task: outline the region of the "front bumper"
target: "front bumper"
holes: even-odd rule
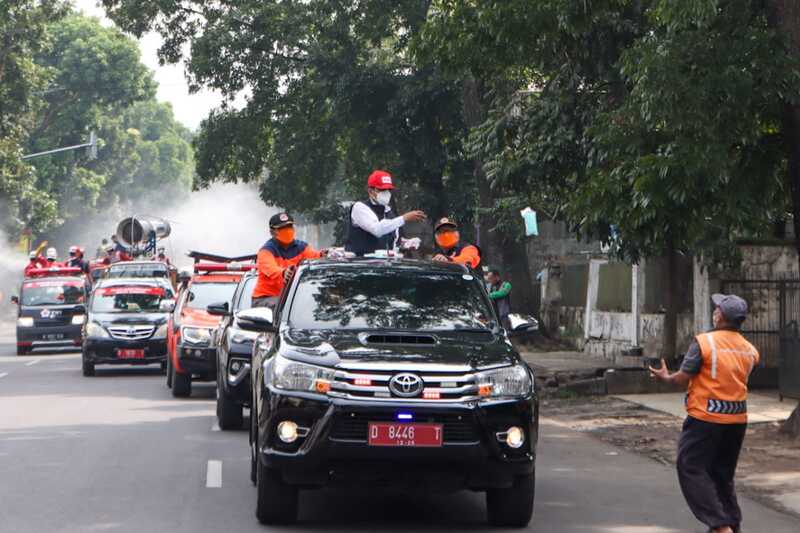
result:
[[[225,368],[220,368],[221,378],[225,394],[231,399],[242,405],[249,406],[251,393],[251,372],[252,344],[236,344],[234,350],[229,350],[225,362]],[[234,370],[232,366],[234,362],[238,362],[239,370]]]
[[[181,372],[188,373],[199,376],[205,379],[213,380],[216,372],[216,351],[214,347],[194,345],[187,343],[178,343],[176,347],[176,352],[178,359],[178,365]]]
[[[20,346],[36,348],[43,347],[65,347],[80,346],[82,337],[82,325],[61,325],[57,326],[45,326],[17,327],[16,332],[17,345]]]
[[[437,490],[481,490],[512,487],[515,479],[534,471],[538,436],[538,402],[534,396],[524,399],[481,404],[477,402],[424,404],[380,403],[327,398],[309,394],[294,393],[287,395],[274,391],[265,391],[259,419],[259,458],[265,466],[279,470],[287,483],[305,487],[318,487],[333,483],[388,486],[418,487],[423,486]],[[394,422],[399,411],[413,414],[414,421],[443,423],[443,443],[442,447],[420,448],[369,446],[367,433],[369,422]],[[285,444],[277,438],[275,427],[283,420],[291,420],[310,430],[308,435],[291,444]],[[519,449],[512,449],[497,438],[497,434],[511,426],[520,426],[526,435],[525,444]]]
[[[142,365],[166,362],[167,346],[166,338],[138,340],[132,341],[109,338],[88,338],[83,340],[83,356],[86,361],[98,364],[113,364]],[[136,359],[120,358],[116,352],[120,349],[129,349],[144,350],[144,358]]]

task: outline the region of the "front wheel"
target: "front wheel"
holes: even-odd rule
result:
[[[192,382],[191,381],[191,374],[178,373],[176,369],[172,364],[172,393],[173,397],[187,397],[191,395]]]
[[[488,522],[493,526],[522,528],[528,526],[533,514],[535,491],[535,472],[516,479],[512,488],[504,489],[489,489],[486,494]]]
[[[17,345],[16,350],[17,357],[18,356],[22,356],[27,354],[28,352],[28,348],[23,346]]]
[[[82,373],[84,377],[90,377],[95,375],[95,364],[92,362],[86,360],[85,355],[82,354]]]
[[[220,429],[225,430],[232,430],[241,429],[244,421],[243,414],[243,406],[229,397],[219,383],[217,385],[217,416]]]
[[[277,524],[291,524],[297,520],[298,506],[298,489],[283,482],[279,471],[267,468],[257,458],[256,462],[257,478],[257,503],[256,516],[260,523],[268,525]]]
[[[172,387],[172,382],[173,372],[171,358],[169,355],[166,362],[167,367],[166,370],[166,384],[167,388],[171,389]]]

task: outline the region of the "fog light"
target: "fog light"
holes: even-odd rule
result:
[[[234,373],[238,373],[241,368],[242,365],[240,361],[236,360],[234,360],[231,364],[231,371]]]
[[[200,358],[202,358],[203,354],[202,350],[198,350],[200,349],[194,351],[194,353],[195,357]]]
[[[297,424],[291,421],[283,421],[278,424],[277,429],[280,440],[287,444],[292,443],[297,440],[298,436],[298,428]]]
[[[506,444],[510,447],[516,449],[520,448],[523,444],[525,439],[523,430],[520,428],[515,426],[507,429],[506,440]]]

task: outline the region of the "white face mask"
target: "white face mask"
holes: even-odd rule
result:
[[[391,192],[387,190],[385,191],[381,191],[377,193],[376,198],[377,203],[383,206],[388,206],[391,200]]]

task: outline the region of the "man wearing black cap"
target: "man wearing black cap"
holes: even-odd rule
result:
[[[670,373],[663,360],[660,368],[650,368],[652,375],[665,382],[689,386],[686,401],[687,416],[679,442],[677,462],[678,477],[684,497],[695,516],[715,533],[733,533],[739,531],[742,518],[734,485],[734,476],[747,425],[747,382],[750,374],[760,357],[757,351],[739,332],[748,312],[747,303],[739,296],[716,294],[711,297],[715,307],[712,319],[714,328],[711,332],[696,336],[686,355],[678,372]]]
[[[278,213],[270,218],[269,223],[271,238],[260,249],[257,256],[258,279],[254,288],[252,299],[253,307],[261,307],[274,306],[286,282],[291,278],[297,265],[304,259],[318,259],[322,254],[303,241],[295,239],[294,219],[287,213]]]
[[[452,262],[466,265],[473,269],[477,269],[481,263],[480,251],[477,246],[461,242],[457,224],[452,218],[443,217],[437,221],[434,227],[434,235],[437,248],[434,254],[433,261]]]

